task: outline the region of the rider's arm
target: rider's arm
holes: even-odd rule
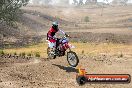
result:
[[[65,34],[63,35],[67,34],[63,31],[59,29],[59,31],[57,31],[61,34]]]
[[[53,37],[52,34],[50,31],[47,33],[47,40],[52,39],[56,39],[56,38],[55,34]]]
[[[66,35],[66,37],[70,36],[68,35],[63,31],[59,29],[59,33]]]
[[[63,31],[59,29],[58,33],[59,32],[61,34],[66,35],[64,36],[68,37],[70,36]]]

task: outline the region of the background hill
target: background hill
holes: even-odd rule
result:
[[[115,6],[105,5],[103,9],[101,6],[96,5],[88,6],[90,5],[82,6],[48,6],[28,5],[28,6],[21,8],[23,13],[20,17],[18,22],[17,23],[18,27],[16,28],[11,28],[9,29],[6,25],[2,24],[1,24],[0,28],[1,32],[1,41],[8,42],[6,46],[8,46],[9,43],[13,44],[13,42],[17,43],[15,46],[18,44],[18,46],[27,44],[35,42],[41,42],[45,40],[46,34],[49,29],[50,28],[53,21],[59,21],[60,25],[59,24],[60,28],[61,29],[69,33],[70,33],[71,36],[76,37],[77,34],[78,36],[78,32],[82,32],[82,36],[79,33],[80,37],[75,39],[73,37],[73,41],[92,42],[108,42],[108,41],[116,43],[132,43],[132,38],[131,40],[132,34],[132,13],[131,9],[132,7],[131,5],[125,6]],[[84,41],[80,38],[84,38],[85,37]],[[83,35],[83,32],[85,32],[85,35]],[[22,40],[24,44],[20,44],[22,43]]]

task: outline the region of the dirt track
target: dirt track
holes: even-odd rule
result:
[[[74,68],[68,67],[68,64],[65,58],[58,58],[54,60],[45,61],[44,59],[33,59],[29,60],[13,59],[2,59],[1,57],[0,66],[0,88],[22,88],[20,87],[27,88],[131,88],[132,86],[131,82],[130,84],[87,84],[83,86],[79,86],[76,82],[76,76],[77,70]],[[93,74],[103,74],[101,73],[110,74],[108,73],[115,74],[119,74],[123,73],[124,74],[128,74],[132,75],[132,64],[131,66],[132,60],[132,55],[128,56],[124,56],[123,58],[112,57],[105,55],[107,56],[95,57],[92,58],[88,57],[81,57],[80,55],[80,61],[79,65],[81,65],[81,67],[86,69],[88,73]]]

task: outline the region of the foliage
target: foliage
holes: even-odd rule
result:
[[[123,53],[120,53],[118,56],[118,58],[122,58],[124,56]]]
[[[73,45],[77,47],[72,50],[78,54],[81,54],[81,56],[83,52],[87,57],[87,55],[90,56],[88,55],[93,56],[100,55],[100,53],[107,53],[112,55],[116,55],[118,57],[124,57],[124,53],[127,51],[128,54],[131,54],[132,52],[132,45],[130,44],[124,44],[108,43],[84,43],[80,42],[82,43],[77,42],[79,43],[75,42],[71,42],[72,46]],[[31,53],[33,57],[33,54],[37,56],[36,53],[37,55],[36,51],[37,51],[39,55],[38,56],[40,55],[42,57],[47,57],[47,51],[46,53],[47,47],[47,43],[39,43],[41,44],[31,46],[27,48],[27,46],[25,49],[25,47],[18,49],[13,49],[15,48],[11,49],[5,49],[4,52],[10,53],[15,52],[20,53],[24,52],[27,53]]]
[[[18,14],[20,7],[27,5],[27,4],[29,0],[0,0],[0,22],[5,22],[10,25],[14,23],[12,22],[15,22],[17,20]]]
[[[38,52],[36,52],[35,55],[36,57],[40,57],[40,53]]]
[[[32,55],[33,54],[29,53],[26,55],[31,57]]]
[[[22,51],[21,56],[25,56],[26,55],[24,51],[23,53]]]
[[[15,53],[14,51],[14,55],[17,55],[16,51]]]
[[[89,22],[89,17],[87,15],[84,19],[85,22]]]
[[[26,55],[26,53],[24,52],[19,53],[19,56],[23,56],[22,57]]]
[[[0,50],[0,54],[3,55],[5,54],[3,50]]]

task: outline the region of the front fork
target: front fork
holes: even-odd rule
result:
[[[70,46],[66,51],[66,56],[67,54],[67,53],[71,51],[71,50]]]

